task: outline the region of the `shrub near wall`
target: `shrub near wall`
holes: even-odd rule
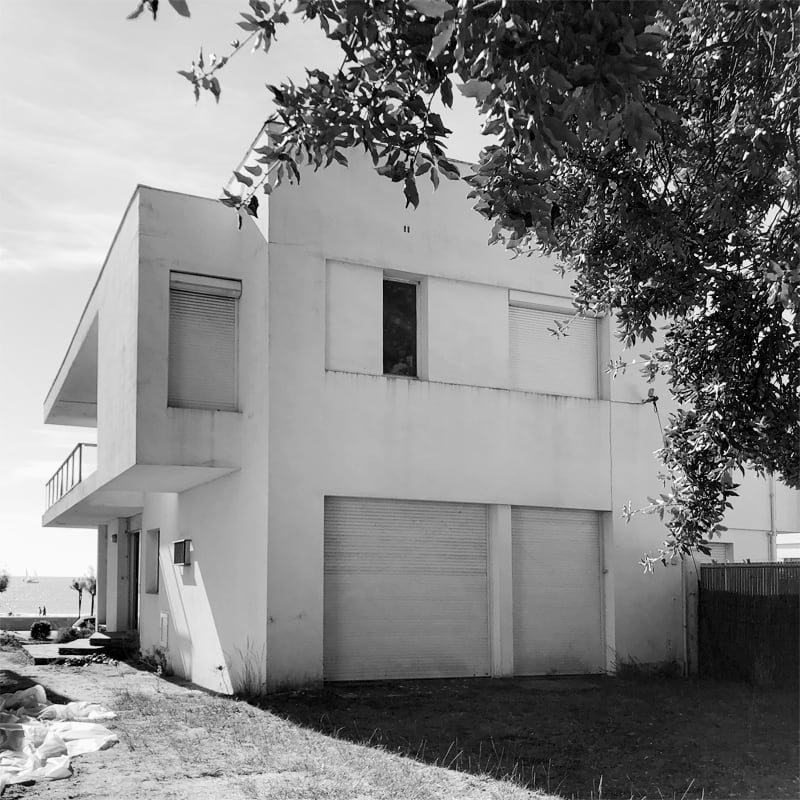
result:
[[[800,674],[800,597],[796,594],[748,595],[725,591],[711,590],[700,585],[699,589],[698,630],[700,675],[724,679],[743,680],[758,684],[772,684],[797,687]]]

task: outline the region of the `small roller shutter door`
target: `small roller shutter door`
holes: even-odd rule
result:
[[[335,497],[325,499],[324,589],[324,676],[326,680],[347,680],[442,677],[485,675],[489,672],[486,508],[481,505]]]
[[[524,675],[552,673],[573,674],[601,671],[604,666],[603,655],[600,527],[598,513],[590,511],[516,507],[512,511],[514,668],[516,674]]]
[[[699,563],[733,563],[733,544],[717,541],[712,541],[708,546],[711,552],[707,555],[698,550],[694,553],[695,560]]]
[[[595,319],[581,318],[572,319],[572,315],[555,311],[513,306],[509,306],[510,365],[512,386],[521,390],[591,398],[597,397],[598,372],[597,323]],[[553,336],[548,329],[554,329],[556,321],[564,323],[570,321],[567,335],[560,337]]]
[[[235,411],[237,407],[237,298],[172,288],[170,294],[168,400],[169,406]]]

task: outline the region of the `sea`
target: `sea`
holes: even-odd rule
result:
[[[24,576],[10,576],[7,590],[0,594],[0,615],[7,616],[10,612],[15,615],[37,614],[43,606],[49,615],[78,615],[78,593],[69,587],[73,578],[62,576],[45,576],[37,577],[37,582],[25,582]],[[88,593],[83,591],[82,613],[88,614],[91,606],[91,599]]]

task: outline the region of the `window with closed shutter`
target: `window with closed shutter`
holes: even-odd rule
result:
[[[233,411],[238,410],[238,298],[241,292],[241,282],[172,273],[170,286],[169,325],[168,406]]]
[[[574,314],[552,310],[509,305],[509,334],[511,386],[527,391],[592,398],[598,397],[598,370],[597,323],[594,318],[573,318]],[[566,335],[555,337],[551,332],[556,326],[556,322],[569,325]]]

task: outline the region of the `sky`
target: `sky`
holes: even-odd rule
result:
[[[0,566],[16,576],[31,570],[43,575],[78,576],[95,566],[96,531],[41,528],[45,484],[78,442],[96,442],[95,430],[42,424],[42,403],[58,369],[127,204],[137,183],[216,198],[271,110],[265,84],[301,78],[306,66],[331,67],[337,51],[311,26],[295,18],[268,55],[243,51],[221,72],[222,96],[218,106],[210,95],[195,103],[190,84],[175,71],[188,68],[202,45],[207,53],[226,54],[230,40],[243,37],[235,24],[246,0],[189,0],[192,18],[181,18],[164,1],[157,22],[144,15],[134,21],[125,20],[137,0],[1,0],[0,11],[0,247]],[[448,121],[455,132],[450,151],[454,158],[474,160],[481,145],[475,116],[463,100]]]

